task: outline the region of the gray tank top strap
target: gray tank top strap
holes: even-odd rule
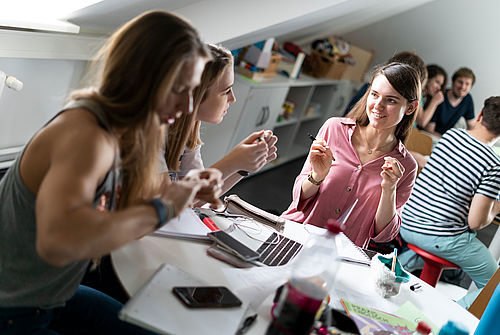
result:
[[[116,208],[118,198],[117,193],[119,186],[121,183],[120,165],[121,161],[119,153],[119,145],[114,136],[112,136],[115,143],[115,153],[113,166],[106,177],[104,182],[100,186],[97,191],[97,194],[106,193],[106,197],[107,199],[105,207],[108,211]],[[88,99],[80,99],[76,100],[72,100],[67,103],[59,114],[69,109],[83,108],[93,113],[96,117],[100,125],[110,133],[112,132],[108,119],[101,106],[101,105],[94,100]],[[110,190],[111,194],[109,194],[106,190]]]

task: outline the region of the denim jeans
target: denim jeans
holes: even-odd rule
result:
[[[118,319],[118,313],[123,305],[114,299],[94,289],[81,285],[72,298],[66,302],[65,306],[51,309],[31,308],[0,308],[0,334],[7,335],[26,335],[30,334],[37,335],[50,335],[67,334],[71,335],[90,334],[118,334],[122,335],[131,334],[144,334],[150,335],[154,333],[145,330],[134,326]]]

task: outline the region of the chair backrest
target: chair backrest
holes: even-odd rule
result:
[[[482,290],[473,302],[469,308],[468,311],[480,319],[492,295],[500,281],[500,267],[489,280]]]
[[[410,151],[418,152],[423,155],[430,155],[432,150],[433,141],[431,136],[415,128],[413,128],[410,133],[406,141],[405,147]]]

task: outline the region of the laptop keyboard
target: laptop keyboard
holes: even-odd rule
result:
[[[266,265],[271,266],[276,266],[283,265],[289,262],[302,248],[302,244],[301,244],[282,235],[276,234],[278,233],[273,233],[266,241],[262,243],[262,244],[257,251],[260,255],[259,261]]]

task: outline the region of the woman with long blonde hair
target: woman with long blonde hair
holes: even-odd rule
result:
[[[211,170],[194,172],[182,181],[161,188],[157,171],[157,153],[163,142],[165,127],[183,114],[191,113],[192,91],[199,84],[203,68],[211,56],[195,29],[179,16],[160,11],[153,11],[141,15],[127,23],[111,36],[100,54],[100,77],[93,87],[74,93],[65,108],[35,134],[0,183],[0,314],[0,328],[7,334],[42,334],[73,333],[75,329],[94,334],[137,334],[143,331],[118,320],[117,313],[122,305],[101,292],[79,285],[90,259],[100,257],[159,228],[193,202],[198,194],[207,202],[219,204],[220,172]]]
[[[220,46],[208,45],[212,58],[205,67],[200,84],[194,91],[193,96],[194,113],[187,115],[183,115],[170,127],[167,139],[165,158],[166,164],[163,171],[170,171],[170,176],[175,180],[183,177],[192,169],[203,169],[203,162],[200,150],[203,143],[200,138],[200,125],[202,121],[207,123],[220,124],[228,111],[230,104],[236,101],[232,87],[234,82],[233,58],[230,51]],[[252,133],[212,166],[222,172],[223,186],[221,192],[225,193],[243,177],[240,171],[257,172],[267,163],[273,160],[277,157],[275,144],[278,138],[269,130],[263,130]]]

